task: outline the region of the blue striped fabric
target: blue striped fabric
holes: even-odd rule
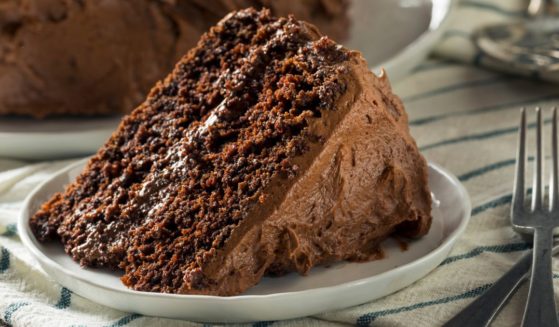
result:
[[[557,103],[559,100],[559,92],[556,91],[551,94],[542,96],[540,95],[533,97],[524,98],[517,101],[503,101],[496,105],[479,107],[471,110],[448,113],[444,113],[410,120],[410,126],[417,126],[436,122],[437,121],[449,118],[459,118],[495,112],[506,111],[517,111],[519,107],[542,105],[549,103]]]
[[[7,271],[10,265],[10,255],[9,251],[5,248],[0,246],[0,273]]]
[[[8,237],[15,236],[17,233],[17,228],[16,224],[9,224],[7,225],[6,226],[4,232],[0,233],[0,236],[4,236]]]
[[[398,314],[403,312],[412,311],[419,309],[425,308],[431,306],[439,305],[460,300],[476,297],[489,288],[492,284],[486,284],[467,291],[458,295],[450,296],[417,303],[400,307],[379,311],[368,313],[359,317],[357,320],[356,325],[361,326],[370,326],[377,318],[387,316]]]
[[[460,82],[455,84],[445,86],[431,91],[418,94],[402,98],[403,101],[407,103],[443,94],[466,88],[476,87],[480,87],[494,84],[507,82],[511,79],[503,76],[492,76],[490,77],[477,80],[464,82]]]
[[[447,62],[434,61],[423,64],[410,78],[395,86],[396,91],[401,94],[408,109],[412,133],[430,161],[437,162],[454,172],[471,192],[474,200],[472,212],[472,225],[447,259],[442,262],[439,267],[420,282],[384,299],[347,310],[325,314],[300,320],[300,324],[318,324],[322,321],[338,322],[347,324],[404,326],[407,320],[421,316],[424,321],[417,326],[437,325],[450,317],[453,312],[481,293],[523,253],[531,247],[508,227],[508,214],[510,204],[519,106],[549,106],[559,99],[559,93],[543,83],[540,87],[524,87],[527,81],[490,74],[481,70]],[[86,300],[64,288],[59,288],[58,297],[52,300],[51,308],[58,311],[59,315],[75,313],[74,302],[82,303]],[[144,325],[145,319],[140,315],[131,313],[105,322],[104,326]],[[18,311],[22,306],[33,305],[34,301],[15,301],[3,307],[3,320],[10,321],[19,316]],[[12,253],[3,247],[0,251],[0,273],[9,271]],[[419,81],[429,77],[445,76],[448,80],[433,89]],[[464,276],[474,276],[471,282],[463,283],[445,276]],[[281,326],[289,322],[254,322],[254,326]],[[3,237],[13,238],[16,229],[15,225],[4,229]],[[460,76],[467,72],[469,81],[460,81],[455,75]],[[86,321],[75,321],[74,326],[90,326]],[[500,262],[499,266],[484,266],[484,262]],[[456,98],[473,100],[464,104],[456,102]],[[472,160],[464,160],[464,153],[468,153]],[[440,107],[432,108],[430,103],[437,103]],[[535,127],[531,118],[530,127]],[[288,323],[297,325],[297,320]],[[474,100],[479,97],[480,105]],[[485,90],[492,90],[489,96]]]
[[[12,321],[12,317],[16,312],[16,311],[23,307],[30,305],[30,303],[26,302],[17,302],[6,306],[8,307],[4,310],[3,319],[6,324],[11,325],[15,322]]]
[[[462,260],[470,259],[485,253],[507,253],[512,252],[523,251],[531,249],[531,244],[524,242],[520,243],[516,243],[502,244],[491,246],[484,246],[475,248],[467,253],[456,255],[451,256],[444,260],[441,264],[441,266],[449,264],[457,261]]]
[[[485,132],[470,134],[461,136],[439,141],[434,143],[420,146],[420,150],[424,151],[443,146],[451,145],[465,142],[476,141],[481,141],[510,134],[516,134],[519,128],[515,126],[492,130]],[[528,130],[536,128],[536,123],[531,123],[526,125]],[[544,125],[548,125],[551,123],[551,119],[545,119],[543,122]]]
[[[486,2],[480,1],[466,0],[460,2],[460,7],[466,10],[471,9],[476,11],[480,10],[498,14],[506,16],[518,18],[519,17],[523,17],[526,15],[524,10],[508,10],[493,3]]]
[[[125,326],[129,324],[133,321],[137,319],[142,317],[141,315],[137,314],[129,314],[119,319],[113,323],[105,325],[104,327],[121,327]]]
[[[61,287],[60,297],[55,307],[59,309],[64,309],[68,308],[71,304],[72,292],[65,287]]]

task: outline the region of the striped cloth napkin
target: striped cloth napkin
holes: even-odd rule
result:
[[[450,256],[428,276],[405,289],[377,301],[340,311],[321,314],[313,317],[273,323],[274,326],[314,326],[356,324],[363,326],[408,326],[411,320],[418,326],[436,326],[443,323],[486,289],[530,248],[510,227],[508,216],[511,193],[519,107],[550,106],[559,104],[559,90],[553,85],[500,75],[467,65],[436,61],[429,61],[420,66],[410,77],[395,86],[396,91],[403,98],[409,112],[411,129],[422,151],[428,159],[442,165],[457,175],[470,193],[474,207],[472,220],[464,236],[459,240]],[[52,282],[29,256],[19,241],[14,226],[21,200],[34,186],[71,161],[30,164],[1,160],[0,165],[0,246],[0,321],[12,326],[189,326],[195,324],[116,311],[93,303]],[[516,325],[520,320],[526,290],[522,288],[513,299],[496,322],[495,326]],[[260,322],[255,326],[265,326],[271,324]]]
[[[425,156],[456,174],[470,193],[473,204],[472,221],[448,258],[428,276],[401,291],[376,301],[347,309],[294,320],[274,322],[253,322],[252,326],[340,326],[344,325],[379,326],[429,326],[441,325],[485,290],[531,247],[510,228],[509,217],[519,107],[548,107],[559,104],[559,90],[553,85],[515,77],[504,76],[469,65],[438,60],[425,62],[414,71],[411,76],[395,86],[395,90],[403,99],[409,113],[411,130]],[[57,170],[75,161],[71,160],[33,164],[0,159],[0,326],[202,326],[196,323],[145,316],[117,311],[91,302],[58,285],[43,272],[22,246],[18,238],[15,223],[23,198],[36,186]],[[519,325],[527,289],[523,286],[499,317],[494,326]],[[510,12],[489,2],[464,1],[458,5],[458,11],[471,12],[466,17],[476,16],[474,9],[489,17],[510,16]],[[439,55],[461,43],[455,35],[468,32],[463,21],[457,20],[438,50]],[[464,46],[464,54],[456,53],[451,57],[469,61],[476,55]],[[559,265],[554,263],[555,270],[559,273]]]

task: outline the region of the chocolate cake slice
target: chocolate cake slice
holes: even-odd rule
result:
[[[382,258],[379,242],[393,233],[417,238],[427,232],[431,221],[430,194],[427,184],[427,166],[408,131],[406,114],[400,100],[392,94],[386,75],[376,77],[358,52],[350,51],[322,36],[314,26],[291,18],[275,18],[266,10],[247,9],[230,14],[203,36],[197,46],[186,54],[167,78],[154,87],[145,101],[123,120],[116,132],[90,161],[77,180],[42,206],[29,222],[39,241],[60,240],[68,254],[82,265],[125,270],[121,281],[135,290],[159,292],[225,295],[239,294],[259,282],[263,275],[279,275],[294,271],[305,274],[314,266],[342,260],[361,261]]]

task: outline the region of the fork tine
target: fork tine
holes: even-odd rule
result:
[[[542,177],[543,163],[542,156],[543,158],[542,131],[542,117],[541,110],[538,106],[536,109],[537,117],[536,147],[537,147],[534,173],[533,186],[532,207],[532,211],[541,209],[542,205],[542,200],[543,186]]]
[[[557,108],[553,106],[552,129],[552,136],[551,134],[552,142],[552,171],[551,175],[549,200],[550,204],[550,211],[557,209],[559,204],[559,194],[558,190],[559,184],[558,165],[558,161],[557,146],[558,148],[557,139]]]
[[[519,128],[519,140],[516,164],[516,169],[513,193],[513,197],[512,201],[513,205],[513,213],[512,217],[515,217],[514,212],[522,212],[524,209],[524,203],[525,189],[524,178],[525,172],[526,154],[525,150],[526,136],[526,113],[524,107],[521,110],[521,120]]]
[[[524,186],[526,158],[526,114],[523,108],[521,112],[521,121],[519,131],[519,141],[512,209],[511,210],[511,221],[514,227],[524,233],[533,233],[533,247],[532,268],[529,291],[523,318],[522,326],[554,326],[559,327],[559,322],[555,305],[553,289],[551,250],[553,243],[553,229],[559,226],[559,220],[552,219],[556,212],[544,212],[542,202],[544,188],[542,179],[543,171],[543,143],[542,139],[543,129],[541,108],[536,108],[537,118],[537,132],[536,137],[537,147],[534,174],[532,213],[523,207],[525,194]],[[551,202],[556,200],[558,190],[557,185],[557,155],[557,124],[555,120],[552,127],[554,135],[552,140],[553,146],[554,167],[552,169],[552,180],[553,198],[549,197]],[[557,119],[557,114],[555,110],[553,119]]]

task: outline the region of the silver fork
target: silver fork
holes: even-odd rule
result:
[[[552,260],[553,232],[554,228],[559,226],[559,212],[557,134],[557,109],[553,108],[552,137],[552,164],[549,194],[549,209],[544,208],[543,201],[544,184],[543,179],[543,167],[542,114],[540,109],[536,107],[537,119],[537,131],[536,138],[537,148],[535,162],[531,210],[524,207],[525,193],[525,185],[524,181],[526,157],[526,112],[522,108],[519,136],[519,143],[511,213],[511,221],[514,228],[519,232],[533,234],[533,252],[529,291],[522,324],[524,326],[559,326],[555,304],[552,274]]]

